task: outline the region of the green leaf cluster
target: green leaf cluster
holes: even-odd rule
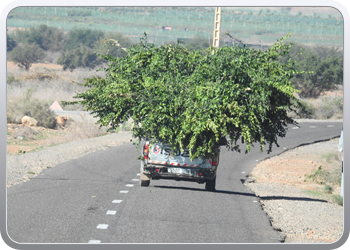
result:
[[[277,138],[286,136],[287,125],[295,122],[287,113],[302,105],[293,95],[297,91],[290,81],[296,71],[291,60],[285,63],[278,62],[278,57],[287,53],[291,46],[282,42],[291,34],[279,40],[267,51],[255,50],[246,46],[223,47],[219,49],[209,48],[204,51],[196,50],[190,51],[178,44],[158,47],[147,42],[146,33],[139,43],[129,48],[126,57],[100,56],[109,63],[103,70],[107,73],[105,78],[95,77],[85,79],[84,86],[88,88],[74,97],[80,100],[72,103],[81,103],[99,119],[100,126],[111,126],[112,129],[130,118],[134,119],[133,135],[140,139],[144,137],[154,140],[167,141],[175,149],[189,148],[191,158],[200,157],[210,157],[217,153],[221,144],[234,151],[240,151],[240,142],[246,144],[247,153],[255,143],[259,143],[262,151],[265,145],[269,146],[268,152],[272,151],[272,145],[278,145]]]

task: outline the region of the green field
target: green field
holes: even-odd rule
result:
[[[67,31],[75,27],[95,29],[112,32],[119,32],[131,37],[136,43],[145,31],[148,35],[149,41],[159,45],[171,42],[176,42],[177,38],[191,38],[195,36],[200,36],[206,40],[211,41],[213,35],[214,21],[214,7],[194,7],[190,8],[178,7],[102,7],[19,7],[10,12],[7,21],[7,27],[33,27],[43,24],[55,27],[60,27]],[[244,8],[222,7],[222,34],[227,32],[245,43],[256,44],[271,44],[291,31],[294,35],[288,40],[305,44],[343,47],[343,20],[338,12],[324,13],[324,12],[309,14],[302,12],[293,12],[288,8]],[[162,26],[172,27],[171,31],[158,29]]]

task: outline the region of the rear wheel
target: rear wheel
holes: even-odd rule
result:
[[[140,172],[140,186],[145,186],[145,187],[149,186],[150,182],[150,181],[149,177],[144,174],[143,171],[143,161],[141,161]]]
[[[208,191],[215,191],[216,180],[216,176],[214,179],[206,181],[205,185],[205,189]]]
[[[141,174],[140,179],[140,186],[145,186],[145,187],[149,186],[150,182],[149,178],[143,174]]]

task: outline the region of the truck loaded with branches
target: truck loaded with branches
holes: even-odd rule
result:
[[[265,51],[256,50],[245,46],[236,46],[190,51],[178,44],[158,47],[147,42],[146,33],[139,43],[125,50],[128,54],[123,57],[115,57],[108,55],[99,55],[109,63],[105,69],[106,77],[93,77],[86,79],[84,85],[88,89],[76,95],[77,101],[73,102],[82,104],[97,117],[101,126],[110,126],[111,130],[130,118],[134,121],[133,135],[141,141],[146,139],[151,147],[160,142],[169,146],[172,152],[188,152],[188,156],[191,161],[198,159],[209,160],[216,159],[223,145],[230,150],[240,152],[239,140],[245,145],[245,151],[249,152],[253,144],[258,143],[263,151],[266,145],[270,153],[274,144],[278,146],[278,138],[286,136],[288,124],[296,124],[290,114],[304,108],[294,95],[297,91],[290,81],[293,75],[303,73],[295,71],[295,63],[291,60],[283,63],[279,62],[279,57],[288,53],[291,45],[283,43],[291,34],[277,41],[272,47]],[[146,180],[153,176],[148,172],[144,172]],[[147,156],[142,155],[143,164],[153,165],[144,161]]]

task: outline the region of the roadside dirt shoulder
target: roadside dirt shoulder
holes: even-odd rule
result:
[[[255,182],[246,182],[246,186],[252,190],[260,199],[263,208],[270,218],[272,224],[275,229],[282,232],[286,236],[285,243],[332,243],[337,241],[341,237],[343,230],[343,206],[336,204],[333,200],[335,196],[339,196],[340,192],[340,187],[336,185],[332,185],[333,191],[325,190],[325,184],[315,182],[306,176],[318,177],[314,174],[321,165],[325,171],[337,175],[342,173],[332,173],[332,169],[327,164],[325,160],[325,156],[341,154],[338,151],[339,139],[334,139],[327,142],[318,143],[300,147],[286,152],[278,156],[273,157],[258,164],[247,179]],[[339,166],[335,171],[341,171]]]

